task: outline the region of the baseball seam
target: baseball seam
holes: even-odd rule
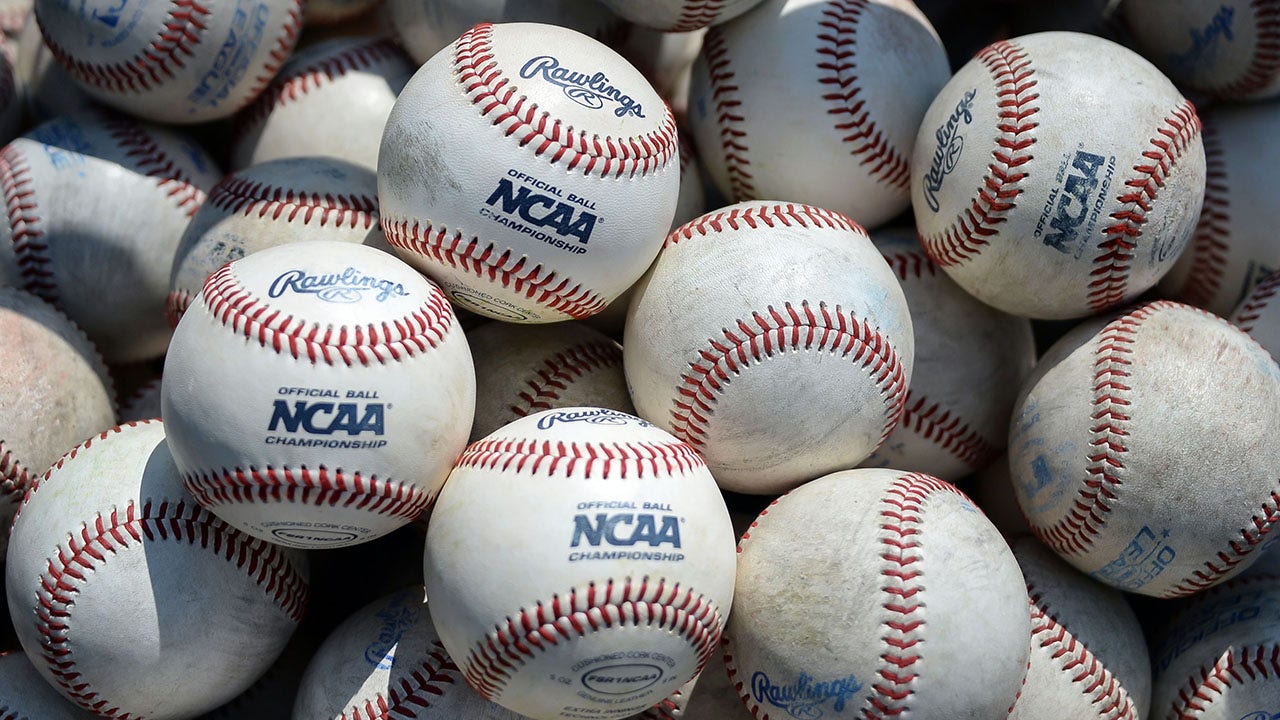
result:
[[[717,645],[721,634],[722,617],[712,600],[677,583],[669,585],[664,579],[652,583],[647,576],[637,582],[628,577],[617,583],[612,578],[602,585],[592,582],[584,589],[573,588],[564,594],[554,594],[549,602],[538,600],[533,608],[523,608],[496,625],[485,637],[474,645],[462,666],[469,684],[488,700],[493,700],[503,692],[511,676],[540,652],[601,630],[621,626],[646,627],[681,636],[696,651],[698,658],[697,669],[699,673]]]
[[[1130,268],[1138,238],[1142,236],[1142,229],[1161,189],[1181,156],[1200,134],[1201,123],[1192,104],[1184,99],[1165,120],[1150,142],[1151,147],[1141,153],[1145,161],[1132,167],[1137,174],[1123,183],[1129,189],[1114,198],[1121,206],[1109,216],[1116,222],[1104,229],[1105,238],[1099,245],[1099,253],[1095,258],[1088,291],[1089,308],[1096,314],[1125,302]]]
[[[554,408],[552,402],[560,398],[559,392],[567,389],[569,385],[583,378],[593,371],[621,367],[623,354],[616,344],[609,342],[589,342],[567,348],[542,361],[534,370],[535,378],[526,379],[518,394],[519,402],[508,407],[515,417],[522,417],[537,412]]]
[[[323,464],[312,470],[304,465],[296,468],[267,466],[225,468],[182,474],[186,488],[203,506],[211,508],[250,503],[288,503],[292,505],[342,507],[393,518],[416,519],[430,506],[435,496],[407,483],[340,469],[331,470]]]
[[[192,301],[192,296],[186,289],[176,288],[168,293],[166,297],[166,315],[170,328],[176,328],[178,323],[190,306]]]
[[[1202,716],[1216,697],[1223,695],[1228,688],[1245,684],[1252,681],[1274,678],[1280,675],[1280,645],[1256,645],[1242,648],[1230,648],[1209,667],[1202,666],[1188,678],[1187,683],[1179,690],[1177,699],[1171,704],[1169,718],[1176,720],[1194,720]]]
[[[1215,558],[1205,561],[1202,569],[1196,570],[1182,580],[1167,593],[1164,597],[1180,597],[1192,595],[1216,584],[1224,577],[1229,574],[1251,553],[1262,543],[1277,521],[1280,521],[1280,491],[1273,490],[1266,501],[1260,505],[1260,513],[1252,516],[1247,526],[1239,531],[1239,538],[1233,538],[1228,542],[1226,550],[1218,550]]]
[[[384,235],[389,244],[416,254],[429,257],[447,266],[495,283],[543,306],[578,320],[595,314],[607,306],[607,301],[596,292],[567,277],[560,279],[556,271],[546,271],[541,263],[534,263],[526,255],[517,256],[513,249],[499,250],[493,242],[483,246],[479,237],[465,239],[461,232],[452,232],[443,227],[435,228],[429,222],[416,220],[392,220],[383,214],[380,221]]]
[[[738,95],[740,88],[737,82],[736,74],[730,67],[729,48],[720,30],[714,27],[704,35],[703,52],[706,63],[715,115],[727,177],[729,184],[728,193],[730,201],[739,202],[755,198],[756,194],[748,156],[749,150],[742,99]]]
[[[1280,9],[1270,0],[1252,0],[1251,5],[1257,36],[1257,47],[1250,59],[1248,67],[1239,79],[1217,88],[1209,88],[1217,96],[1228,97],[1245,98],[1265,90],[1275,81],[1280,69]]]
[[[119,145],[138,172],[157,180],[158,185],[175,204],[189,217],[193,216],[205,199],[205,192],[195,185],[189,174],[161,149],[150,132],[133,120],[124,118],[111,118],[104,123],[110,135]]]
[[[1015,207],[1022,191],[1021,181],[1029,175],[1020,168],[1035,157],[1029,152],[1037,140],[1030,132],[1039,125],[1033,118],[1040,109],[1032,103],[1040,96],[1033,91],[1037,83],[1034,70],[1024,48],[1007,41],[998,41],[979,52],[977,57],[987,68],[996,84],[998,114],[996,147],[992,152],[993,159],[968,208],[940,233],[920,237],[930,258],[944,268],[965,262],[980,253],[990,237],[998,233],[997,225],[1005,221],[1007,213]]]
[[[204,285],[202,296],[210,314],[225,327],[279,354],[287,354],[296,359],[306,358],[313,363],[359,365],[383,364],[428,351],[442,343],[452,328],[455,316],[446,298],[434,285],[421,306],[405,317],[360,325],[335,325],[331,323],[307,322],[284,313],[258,298],[242,285],[234,273],[234,265],[229,263],[213,274]]]
[[[870,166],[869,175],[892,187],[907,190],[910,178],[908,159],[896,149],[871,117],[871,110],[862,94],[857,65],[857,30],[868,0],[836,0],[825,4],[817,35],[820,75],[817,81],[829,91],[822,95],[828,106],[827,113],[836,118],[835,130],[842,135],[840,142],[853,145],[849,153],[861,159],[861,165]]]
[[[1114,675],[1088,647],[1059,622],[1041,593],[1029,582],[1027,586],[1031,604],[1032,638],[1056,665],[1059,671],[1086,697],[1091,708],[1097,712],[1098,720],[1137,720],[1137,710],[1130,695]]]
[[[32,475],[14,455],[12,449],[5,446],[3,439],[0,439],[0,502],[17,505],[23,498],[33,479]],[[0,528],[0,531],[7,532],[9,528]]]
[[[681,4],[679,19],[665,32],[688,32],[710,26],[717,21],[726,3],[725,0],[685,0]]]
[[[455,674],[460,674],[460,669],[449,657],[440,641],[435,641],[418,668],[404,677],[391,681],[386,693],[379,692],[370,700],[365,700],[361,706],[352,707],[339,715],[333,720],[387,720],[393,718],[418,718],[418,712],[431,707],[433,696],[439,697],[456,684]]]
[[[1220,289],[1226,270],[1230,248],[1230,206],[1229,179],[1220,135],[1211,118],[1202,126],[1202,139],[1206,162],[1206,188],[1201,213],[1188,250],[1191,262],[1186,277],[1178,294],[1183,301],[1201,307],[1209,307]]]
[[[1247,300],[1242,304],[1235,320],[1238,327],[1245,332],[1251,335],[1262,315],[1280,287],[1280,272],[1273,272],[1254,288]]]
[[[560,472],[571,474],[580,471],[586,476],[604,479],[637,479],[664,474],[686,473],[705,466],[705,462],[693,448],[683,442],[653,442],[597,443],[492,438],[480,440],[470,445],[455,464],[456,468],[478,468],[506,472],[550,475]]]
[[[855,222],[840,213],[806,205],[796,204],[777,204],[742,208],[733,207],[703,215],[672,231],[664,242],[664,247],[670,247],[696,236],[703,237],[728,230],[737,231],[744,229],[759,230],[763,228],[794,227],[809,229],[829,229],[853,231],[865,234],[865,230]]]
[[[881,253],[900,281],[906,281],[923,277],[936,277],[939,271],[937,265],[931,261],[923,251],[901,251],[903,252]]]
[[[254,181],[233,174],[222,181],[211,192],[207,201],[211,206],[228,213],[241,213],[247,217],[256,212],[258,218],[293,222],[300,218],[303,225],[310,225],[314,221],[321,227],[327,226],[369,229],[377,225],[378,203],[376,196],[356,194],[343,194],[311,192]]]
[[[24,289],[49,302],[56,302],[58,293],[48,245],[44,238],[34,184],[27,159],[15,144],[11,144],[0,150],[0,186],[3,190],[16,265]]]
[[[938,403],[930,404],[927,397],[908,389],[904,402],[904,409],[898,426],[916,434],[946,451],[971,469],[978,470],[1000,453],[1000,448],[985,438],[951,409],[945,408]]]
[[[275,45],[271,50],[257,78],[244,96],[244,104],[250,102],[264,91],[275,77],[282,66],[291,55],[296,44],[302,27],[302,0],[289,0],[289,7]]]
[[[639,136],[621,137],[593,135],[563,123],[523,95],[495,60],[492,44],[493,25],[485,23],[476,26],[462,35],[454,44],[454,71],[459,84],[483,117],[500,127],[506,137],[516,137],[520,146],[530,148],[534,155],[556,165],[567,161],[566,170],[581,169],[584,175],[616,178],[642,176],[662,169],[678,154],[675,121],[669,108],[663,102],[661,127]]]

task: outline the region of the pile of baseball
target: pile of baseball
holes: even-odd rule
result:
[[[1280,484],[1280,220],[1280,0],[493,0],[0,0],[0,450],[0,565],[9,623],[0,622],[0,720],[629,720],[1140,720],[1280,720],[1280,698]]]

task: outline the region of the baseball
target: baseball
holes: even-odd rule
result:
[[[688,120],[705,166],[718,189],[730,201],[786,199],[839,211],[871,229],[884,223],[908,207],[909,162],[921,118],[949,76],[948,58],[934,29],[913,3],[903,0],[767,0],[747,14],[708,31],[691,80]]]
[[[1030,321],[992,309],[966,293],[926,256],[913,231],[888,229],[871,238],[897,275],[909,309],[915,340],[912,382],[906,394],[901,421],[880,447],[861,464],[865,467],[911,468],[951,482],[988,466],[1003,451],[1016,393],[1036,362],[1035,346]]]
[[[68,453],[28,493],[15,520],[6,565],[7,604],[22,646],[44,679],[77,704],[107,717],[187,718],[212,709],[238,695],[263,673],[283,648],[301,618],[309,594],[303,557],[238,532],[198,505],[183,488],[160,422],[153,421],[106,431]]]
[[[1275,358],[1280,358],[1280,305],[1274,302],[1277,289],[1280,289],[1280,272],[1273,272],[1262,279],[1250,294],[1231,315],[1230,320],[1254,339]]]
[[[603,4],[623,18],[642,26],[666,32],[689,32],[726,22],[745,13],[760,3],[759,0],[602,0]]]
[[[0,718],[7,720],[93,720],[100,717],[74,705],[52,688],[38,673],[31,662],[22,651],[0,653]]]
[[[367,169],[332,157],[297,157],[267,162],[230,174],[211,189],[207,199],[188,224],[175,252],[170,273],[170,287],[166,300],[166,312],[171,325],[175,327],[209,276],[227,263],[264,249],[294,242],[322,240],[379,245],[384,242],[378,222],[375,173]]]
[[[575,31],[547,24],[479,24],[425,64],[403,90],[388,120],[379,157],[379,196],[384,234],[404,260],[440,283],[454,302],[481,315],[516,322],[550,322],[596,314],[641,276],[658,252],[675,211],[680,178],[674,117],[641,74],[609,48]]]
[[[722,489],[762,494],[779,493],[823,474],[854,466],[868,457],[898,424],[912,372],[915,341],[907,304],[897,277],[861,227],[841,214],[801,204],[750,202],[709,213],[672,232],[656,263],[636,288],[624,330],[624,368],[637,412],[699,450]]]
[[[550,409],[580,406],[602,407],[629,413],[634,413],[623,371],[623,354],[619,343],[583,324],[563,323],[541,326],[525,326],[492,321],[467,333],[474,362],[477,381],[476,410],[470,439],[477,440],[522,417]]]
[[[110,364],[152,360],[163,355],[171,333],[164,316],[170,269],[182,233],[220,175],[212,158],[193,141],[170,130],[139,123],[125,117],[93,111],[48,121],[0,150],[0,174],[9,222],[0,222],[0,284],[21,287],[58,306],[84,330]]]
[[[141,118],[163,123],[199,123],[229,117],[260,93],[293,50],[301,25],[301,0],[178,0],[164,4],[135,0],[94,0],[70,4],[57,0],[37,0],[34,11],[46,43],[54,57],[80,87],[98,101]]]
[[[893,717],[1003,719],[1015,699],[1027,667],[1030,631],[1027,595],[1017,562],[995,528],[954,486],[926,475],[879,469],[861,469],[834,473],[801,486],[772,503],[741,538],[734,603],[725,633],[724,664],[748,711],[756,718]]]
[[[308,29],[320,26],[332,26],[344,24],[370,14],[381,4],[376,0],[308,0],[303,6],[303,23]]]
[[[694,449],[640,418],[599,407],[545,411],[517,420],[469,447],[461,456],[440,495],[427,532],[424,572],[436,631],[469,683],[485,697],[530,718],[624,718],[654,706],[696,675],[716,649],[734,588],[733,532],[724,502],[706,465]]]
[[[1196,223],[1205,189],[1205,162],[1199,122],[1195,109],[1154,66],[1118,44],[1081,33],[1045,32],[997,42],[984,48],[950,80],[931,105],[920,128],[912,164],[911,197],[919,233],[929,256],[969,293],[1004,312],[1041,319],[1065,319],[1101,312],[1125,303],[1154,285],[1178,258]]]
[[[1205,115],[1203,138],[1206,157],[1207,179],[1204,201],[1197,226],[1181,257],[1157,287],[1164,296],[1201,307],[1225,318],[1267,273],[1280,269],[1280,248],[1274,238],[1275,227],[1280,226],[1280,208],[1257,178],[1266,176],[1280,161],[1280,146],[1257,140],[1280,132],[1280,108],[1270,105],[1218,106]]]
[[[15,67],[18,83],[22,90],[22,102],[26,118],[31,122],[40,123],[62,115],[77,113],[95,106],[94,102],[67,74],[53,57],[44,40],[34,14],[29,12],[16,41],[17,45]]]
[[[1280,447],[1272,441],[1280,431],[1280,367],[1254,340],[1222,319],[1189,306],[1159,300],[1083,324],[1058,341],[1040,361],[1017,402],[1010,434],[1009,462],[1017,500],[1037,536],[1079,570],[1121,590],[1157,597],[1176,597],[1198,592],[1240,573],[1258,556],[1254,551],[1278,518],[1275,469],[1280,466]]]
[[[1270,0],[1125,0],[1120,7],[1137,48],[1179,84],[1200,92],[1231,100],[1263,100],[1280,95],[1280,2]]]
[[[386,38],[347,37],[325,41],[296,52],[257,99],[236,115],[231,146],[231,166],[237,169],[280,158],[322,155],[342,159],[375,171],[384,126],[399,93],[417,68],[398,45]]]
[[[474,410],[475,379],[467,343],[446,299],[436,286],[387,253],[352,243],[313,241],[272,247],[228,264],[211,276],[177,327],[165,362],[161,404],[175,460],[189,489],[200,503],[243,532],[286,546],[305,548],[339,547],[372,540],[416,519],[431,503],[467,439]]]
[[[1120,592],[1082,576],[1034,538],[1024,537],[1011,541],[1011,548],[1022,569],[1031,603],[1032,645],[1026,680],[1008,717],[1012,720],[1046,720],[1050,718],[1071,718],[1075,720],[1138,720],[1148,717],[1152,679],[1149,658],[1139,620]]]

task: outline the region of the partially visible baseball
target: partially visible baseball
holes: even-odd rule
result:
[[[1193,90],[1229,100],[1262,100],[1280,95],[1280,1],[1266,0],[1124,0],[1121,9],[1137,48],[1176,82]]]
[[[1015,538],[1021,535],[1035,535],[1018,503],[1014,489],[1007,455],[1002,455],[984,469],[974,474],[968,482],[972,498],[1006,538]]]
[[[689,694],[682,717],[688,720],[747,720],[752,717],[732,683],[724,664],[716,657],[700,674]]]
[[[909,206],[909,164],[922,116],[950,74],[945,52],[935,30],[914,4],[905,0],[767,0],[747,14],[709,30],[693,70],[688,119],[705,166],[720,192],[730,201],[787,199],[839,211],[870,229],[881,225]]]
[[[1280,269],[1280,243],[1275,242],[1275,230],[1280,224],[1280,208],[1257,178],[1266,176],[1280,161],[1280,144],[1258,140],[1280,132],[1280,106],[1266,105],[1218,105],[1205,114],[1203,138],[1206,156],[1207,178],[1205,197],[1197,226],[1183,254],[1157,287],[1162,295],[1201,307],[1221,316],[1228,315],[1266,274]]]
[[[595,315],[641,276],[659,250],[676,208],[680,179],[675,122],[670,110],[636,69],[610,49],[583,34],[557,26],[529,23],[479,24],[425,64],[402,91],[386,124],[378,167],[380,209],[384,234],[404,260],[439,282],[455,303],[485,316],[516,322],[549,322]]]
[[[714,0],[709,2],[705,0],[599,0],[605,5],[622,17],[639,25],[665,32],[687,32],[726,22],[745,13],[760,3],[760,0]]]
[[[564,323],[541,326],[524,326],[492,321],[467,333],[475,367],[477,388],[475,420],[471,432],[471,440],[477,440],[522,417],[545,410],[578,406],[595,406],[634,414],[622,367],[623,355],[621,345],[600,332],[582,324]]]
[[[1280,303],[1276,303],[1276,294],[1280,287],[1280,270],[1265,276],[1230,316],[1230,320],[1249,335],[1271,354],[1273,358],[1280,360]]]
[[[375,170],[384,127],[398,94],[417,68],[397,44],[386,38],[345,37],[328,40],[297,51],[255,101],[236,115],[231,146],[231,167],[235,169],[286,157],[321,156],[334,157]]]
[[[162,408],[174,455],[188,488],[200,503],[240,530],[274,543],[303,548],[342,547],[375,539],[413,521],[429,507],[467,439],[474,410],[475,377],[467,342],[448,303],[439,288],[388,253],[357,244],[320,240],[271,247],[227,264],[211,276],[178,325],[165,361]]]
[[[1020,505],[1038,537],[1077,568],[1095,579],[1127,591],[1158,597],[1184,596],[1201,591],[1242,572],[1257,556],[1255,551],[1280,515],[1276,500],[1280,447],[1273,440],[1280,431],[1280,368],[1267,352],[1243,332],[1218,317],[1189,306],[1159,300],[1087,322],[1066,335],[1045,354],[1021,393],[1012,423],[1009,454],[1013,484]]]
[[[0,283],[21,287],[60,307],[93,340],[109,363],[138,362],[163,356],[171,333],[164,316],[170,269],[182,233],[221,174],[214,162],[194,141],[173,131],[96,110],[48,121],[0,150],[0,178],[7,207],[7,222],[0,222]]]
[[[902,420],[881,446],[861,464],[865,467],[909,468],[951,481],[988,466],[1004,449],[1016,394],[1035,363],[1035,345],[1030,321],[998,311],[968,295],[926,256],[912,230],[886,230],[871,237],[898,277],[909,308],[915,340],[913,380],[905,398]]]
[[[904,717],[985,720],[1004,717],[1018,693],[1028,663],[1030,620],[1024,580],[1013,554],[990,522],[954,486],[926,475],[883,469],[859,469],[826,475],[788,493],[767,508],[740,540],[736,595],[725,634],[724,658],[731,680],[750,713],[757,718]]]
[[[16,40],[17,46],[15,67],[18,83],[22,91],[22,99],[25,115],[29,122],[41,123],[59,116],[78,112],[96,106],[95,102],[77,85],[57,62],[46,45],[34,13],[29,13]]]
[[[46,680],[40,676],[24,652],[0,652],[0,718],[7,720],[93,720],[99,716],[76,706],[52,688]]]
[[[722,489],[759,494],[779,493],[824,474],[857,465],[878,448],[899,422],[912,372],[915,341],[907,304],[897,277],[860,226],[839,213],[801,204],[750,202],[709,213],[672,232],[655,265],[638,284],[624,330],[624,367],[637,413],[700,450]]]
[[[1040,319],[1067,319],[1105,311],[1131,300],[1154,285],[1174,264],[1193,230],[1205,190],[1205,161],[1198,116],[1192,104],[1150,63],[1117,43],[1081,33],[1047,32],[994,42],[958,71],[934,100],[920,127],[912,167],[911,196],[917,226],[926,251],[958,284],[983,302],[1010,313]]]
[[[1008,717],[1012,720],[1046,720],[1050,718],[1070,718],[1074,720],[1138,720],[1148,717],[1152,679],[1149,654],[1137,617],[1120,592],[1083,576],[1035,539],[1025,536],[1011,541],[1011,548],[1022,569],[1031,603],[1032,645],[1027,677]]]
[[[263,90],[292,51],[301,27],[301,0],[176,0],[165,5],[137,0],[93,0],[74,4],[53,0],[36,0],[34,12],[51,53],[79,86],[95,99],[135,116],[164,123],[199,123],[229,117],[252,100]]]
[[[138,387],[127,397],[121,400],[119,410],[119,418],[122,423],[134,422],[161,417],[160,402],[161,378],[156,378]]]
[[[6,567],[8,606],[23,647],[44,679],[71,700],[106,717],[186,718],[211,710],[242,692],[274,662],[302,617],[308,596],[304,557],[238,532],[198,505],[183,488],[160,422],[153,421],[104,431],[67,454],[28,492],[14,524]]]
[[[382,0],[308,0],[303,6],[302,16],[304,24],[308,29],[320,26],[331,26],[343,24],[357,19],[370,13],[380,6]]]
[[[183,233],[172,262],[166,312],[171,326],[176,325],[209,276],[227,263],[270,247],[296,242],[322,240],[379,245],[384,241],[378,225],[376,175],[368,169],[335,158],[301,157],[271,161],[229,174],[210,190],[206,203],[197,211]]]
[[[664,32],[647,28],[632,27],[619,51],[648,78],[656,90],[672,107],[677,117],[681,119],[687,117],[689,89],[693,64],[699,53],[706,33],[706,29],[683,32]],[[683,147],[688,134],[682,131],[680,137]]]

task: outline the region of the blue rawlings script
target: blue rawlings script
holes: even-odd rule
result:
[[[1280,713],[1272,713],[1268,711],[1262,710],[1249,713],[1241,717],[1240,720],[1280,720]]]
[[[863,686],[854,675],[823,682],[816,682],[807,673],[801,673],[793,685],[774,685],[765,673],[757,671],[752,678],[751,687],[753,696],[757,703],[767,703],[782,710],[798,720],[817,720],[824,717],[824,706],[831,701],[833,711],[839,713],[843,711],[847,702],[860,692]]]
[[[642,105],[620,89],[610,84],[609,78],[603,72],[585,73],[562,67],[558,58],[548,55],[531,58],[521,69],[520,77],[527,79],[540,75],[547,81],[562,88],[567,97],[579,104],[590,109],[602,109],[608,101],[619,105],[612,112],[619,118],[629,115],[645,119]]]
[[[930,167],[924,178],[924,193],[926,202],[932,211],[939,212],[940,206],[936,194],[941,188],[946,175],[955,169],[963,149],[963,138],[959,133],[961,121],[966,125],[973,123],[972,108],[976,93],[976,88],[965,93],[946,122],[935,131],[937,145]]]
[[[401,283],[368,275],[349,266],[340,273],[311,274],[299,269],[286,271],[275,278],[268,291],[269,298],[279,298],[287,292],[316,295],[323,302],[348,304],[364,301],[368,292],[374,292],[374,301],[384,302],[392,297],[406,297],[409,293]]]
[[[643,427],[651,427],[651,423],[623,412],[603,408],[572,411],[562,411],[550,413],[540,418],[537,423],[537,429],[548,430],[558,423],[580,423],[612,425],[626,425],[633,424]]]

